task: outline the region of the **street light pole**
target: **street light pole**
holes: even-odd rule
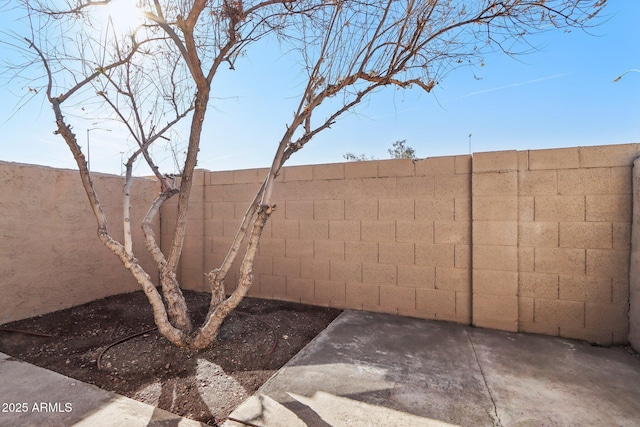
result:
[[[636,72],[640,73],[640,69],[629,69],[617,77],[613,80],[614,83],[620,81],[625,74],[632,72]]]
[[[111,132],[111,130],[106,128],[94,127],[95,128],[90,128],[86,130],[87,148],[87,168],[89,172],[90,170],[90,137],[89,135],[91,130],[102,130],[106,131]]]

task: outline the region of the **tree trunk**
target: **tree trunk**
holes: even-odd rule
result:
[[[240,276],[237,287],[233,293],[226,299],[214,307],[211,307],[206,320],[201,329],[197,332],[190,345],[192,349],[202,349],[207,347],[215,341],[223,322],[230,312],[235,309],[246,295],[253,281],[253,276],[252,269],[261,234],[268,219],[276,207],[262,205],[257,207],[257,214],[249,240],[247,250],[240,268]]]

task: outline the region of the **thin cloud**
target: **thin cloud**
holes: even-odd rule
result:
[[[548,80],[560,78],[572,74],[570,73],[564,73],[538,78],[522,82],[514,83],[510,84],[482,90],[463,95],[455,98],[455,100],[461,99],[477,95],[496,91],[535,83]]]

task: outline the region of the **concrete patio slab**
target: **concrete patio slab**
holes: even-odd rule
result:
[[[509,334],[483,329],[469,329],[470,336],[497,411],[497,415],[502,425],[623,426],[640,426],[640,360],[634,358],[621,348],[605,348],[592,346],[584,342],[554,338],[540,335],[520,334]]]
[[[363,312],[346,311],[231,415],[225,426],[230,427],[253,425],[269,427],[286,426],[480,426],[637,426],[640,419],[640,362],[620,348],[599,348],[574,340],[480,329],[454,324]]]

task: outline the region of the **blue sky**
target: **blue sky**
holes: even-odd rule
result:
[[[580,30],[551,32],[530,40],[539,50],[516,59],[497,54],[485,56],[485,67],[473,69],[464,68],[453,71],[429,94],[416,90],[383,90],[312,141],[289,161],[288,165],[341,162],[345,152],[362,153],[381,159],[388,158],[387,150],[394,141],[404,139],[422,157],[463,154],[473,151],[517,150],[640,142],[640,72],[629,72],[617,84],[611,81],[627,70],[640,68],[640,0],[609,0],[602,23],[587,34]],[[295,96],[301,91],[301,80],[288,71],[291,67],[275,46],[265,45],[261,54],[241,59],[236,65],[236,71],[223,71],[214,87],[214,99],[205,127],[198,167],[212,170],[226,170],[269,166],[277,143],[298,101]],[[54,135],[53,115],[48,104],[41,98],[33,99],[25,108],[15,111],[23,87],[10,83],[0,87],[0,132],[2,136],[0,160],[74,168],[73,158],[61,138]],[[122,153],[133,146],[122,132],[103,130],[108,126],[83,122],[74,127],[80,140],[86,139],[86,128],[99,127],[91,132],[91,170],[120,174]],[[3,28],[19,30],[9,13],[0,11],[0,24]],[[158,151],[157,157],[164,160],[169,172],[174,172],[171,152]],[[173,141],[180,148],[188,134],[180,129]],[[0,58],[8,54],[0,44]],[[147,174],[146,169],[139,167],[136,174]]]

